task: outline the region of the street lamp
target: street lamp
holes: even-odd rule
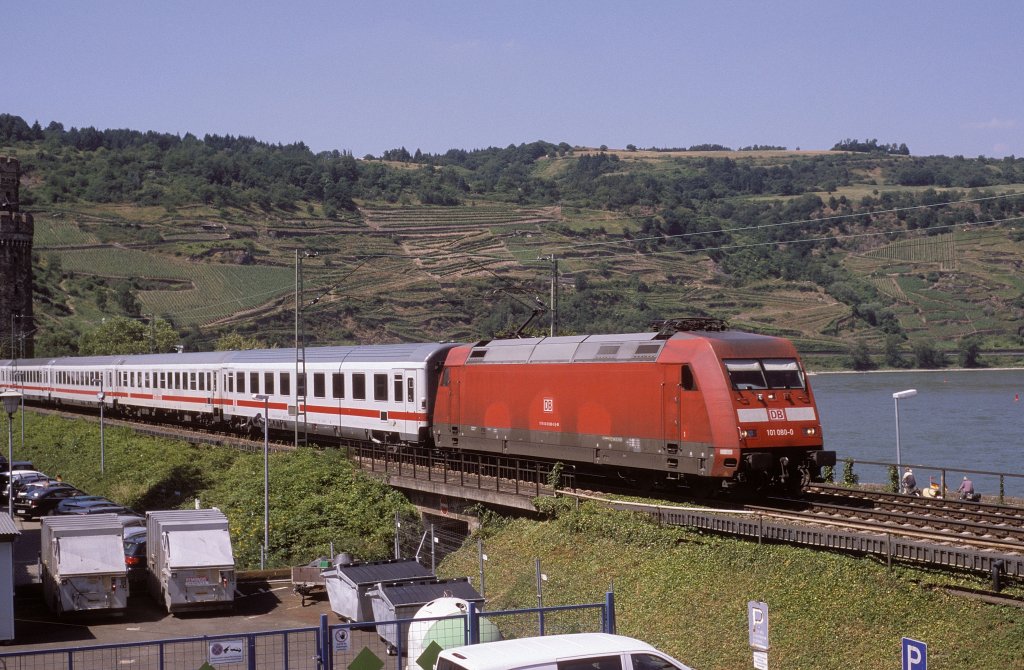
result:
[[[895,408],[896,430],[896,460],[897,474],[901,467],[900,438],[899,409],[899,400],[909,398],[917,395],[917,389],[909,389],[893,393],[892,396],[894,400]]]
[[[101,375],[100,384],[100,390],[96,396],[99,403],[100,415],[100,467],[101,477],[104,473],[105,459],[105,445],[104,422],[104,418],[105,396],[103,380]]]
[[[269,464],[268,460],[269,442],[269,395],[263,394],[253,394],[252,399],[264,402],[264,415],[263,419],[264,427],[264,544],[260,559],[261,571],[265,566],[265,557],[269,551]]]
[[[13,415],[18,409],[22,394],[16,391],[7,390],[0,394],[3,403],[3,407],[8,417],[8,435],[9,439],[8,458],[8,513],[13,519],[13,483],[12,479],[13,465]]]

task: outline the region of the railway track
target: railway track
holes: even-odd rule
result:
[[[837,487],[811,486],[800,497],[768,499],[774,506],[749,506],[751,511],[811,524],[823,524],[886,534],[927,539],[939,543],[962,546],[984,547],[1024,554],[1024,508],[1010,505],[969,502],[949,499],[916,497],[884,492]]]

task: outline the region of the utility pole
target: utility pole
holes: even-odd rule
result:
[[[556,336],[558,329],[558,262],[553,253],[550,257],[552,266],[552,270],[550,294],[550,310],[551,314],[550,335],[552,337]]]
[[[308,430],[306,420],[306,410],[305,406],[307,393],[306,383],[305,348],[305,340],[302,319],[302,301],[304,293],[303,284],[302,261],[297,247],[295,253],[295,359],[296,364],[295,373],[295,388],[294,444],[296,448],[300,445],[299,430],[299,423],[302,422],[303,432],[302,444],[308,444]],[[307,251],[304,255],[315,256],[316,252]]]

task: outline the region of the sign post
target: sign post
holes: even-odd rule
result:
[[[769,648],[768,631],[768,603],[757,601],[748,601],[748,626],[749,644],[753,650],[753,665],[758,670],[768,670],[768,653]]]

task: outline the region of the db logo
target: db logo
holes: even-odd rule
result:
[[[553,413],[553,405],[554,403],[553,398],[543,398],[543,411],[546,413]]]
[[[786,418],[784,409],[770,409],[768,410],[769,414],[769,420],[774,421],[785,420]]]

